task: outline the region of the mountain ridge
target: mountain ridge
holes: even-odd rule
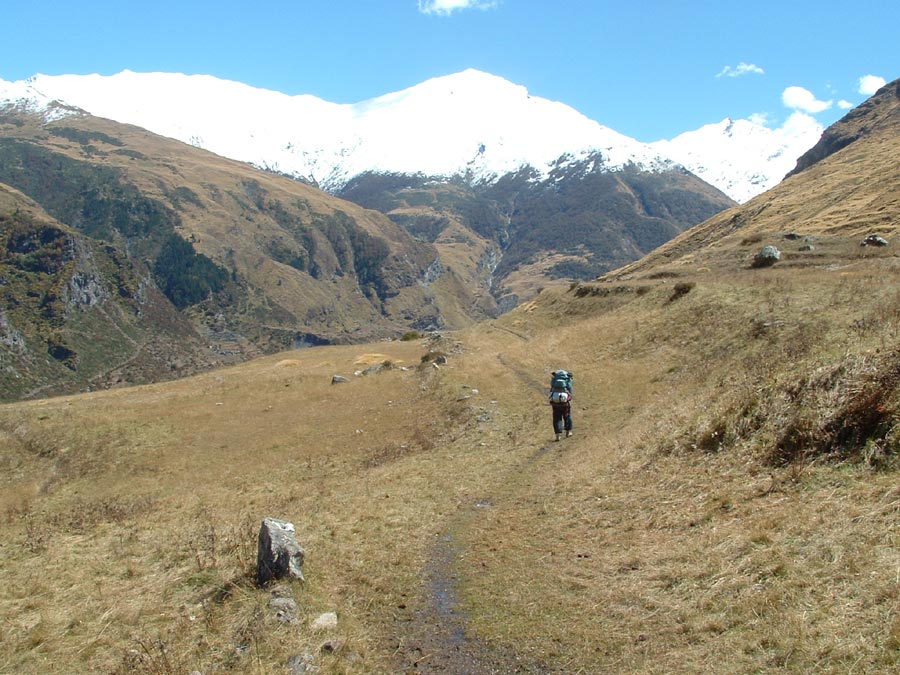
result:
[[[532,96],[525,87],[473,68],[454,74],[432,78],[412,87],[353,104],[330,103],[309,94],[290,95],[203,75],[122,72],[112,75],[35,75],[25,83],[46,98],[62,100],[96,115],[137,125],[229,157],[305,180],[331,191],[341,188],[351,178],[367,171],[465,177],[474,181],[492,180],[529,165],[545,176],[553,163],[567,156],[578,162],[599,152],[611,171],[633,162],[649,170],[664,169],[678,163],[740,202],[777,183],[793,166],[792,161],[814,143],[823,128],[813,125],[790,134],[745,120],[730,136],[719,129],[724,122],[680,135],[671,141],[639,142],[592,120],[563,103]],[[776,154],[784,161],[767,163]]]

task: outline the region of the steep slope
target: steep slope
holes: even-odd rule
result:
[[[118,246],[85,236],[50,217],[38,205],[20,193],[0,183],[0,354],[2,365],[0,400],[58,393],[76,388],[99,388],[124,382],[136,383],[151,381],[172,370],[185,375],[221,364],[191,324],[167,300]]]
[[[868,100],[849,113],[841,120],[829,128],[816,145],[798,159],[797,164],[791,174],[798,173],[847,146],[855,141],[878,132],[883,125],[896,125],[896,102],[900,97],[900,80],[896,80],[882,88]]]
[[[681,232],[733,204],[731,200],[680,167],[651,173],[633,166],[615,170],[598,154],[581,161],[563,157],[545,178],[527,169],[492,182],[473,186],[462,180],[450,182],[405,175],[363,174],[351,180],[339,195],[367,207],[382,211],[419,238],[434,243],[445,265],[466,270],[483,291],[492,293],[504,310],[530,299],[542,288],[588,279],[637,258]]]
[[[130,127],[80,114],[49,122],[39,115],[7,109],[0,127],[0,181],[30,198],[56,220],[93,241],[114,246],[123,253],[127,264],[149,287],[158,287],[173,306],[190,319],[219,357],[241,358],[305,343],[359,340],[399,334],[411,327],[423,329],[448,326],[444,309],[455,327],[483,315],[462,282],[454,282],[453,271],[429,270],[438,257],[432,246],[416,241],[404,230],[380,214],[328,196],[317,189]],[[158,376],[178,374],[178,368]]]
[[[785,249],[784,266],[822,265],[833,254],[843,258],[854,248],[861,257],[872,251],[858,246],[870,234],[888,236],[895,234],[900,223],[900,98],[895,80],[826,131],[821,142],[798,164],[797,170],[778,186],[743,205],[718,214],[634,263],[607,275],[608,280],[646,277],[651,274],[692,275],[699,270],[747,268],[764,243]]]

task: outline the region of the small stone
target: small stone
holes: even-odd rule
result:
[[[288,660],[287,665],[288,670],[291,675],[304,675],[308,673],[316,673],[320,669],[314,663],[314,656],[309,653],[302,653],[291,656]]]
[[[333,375],[331,381],[332,385],[341,383],[345,383],[349,382],[349,379],[340,375]]]
[[[872,246],[881,247],[888,246],[888,241],[880,236],[874,235],[869,235],[861,242],[861,246]]]
[[[269,604],[269,608],[274,611],[276,619],[282,623],[289,624],[296,623],[299,615],[299,608],[297,604],[292,598],[282,597],[275,597],[270,600]]]
[[[333,654],[338,653],[343,647],[343,642],[340,640],[328,640],[322,644],[320,648],[320,652],[324,653]]]
[[[338,624],[338,618],[336,612],[327,612],[320,615],[315,619],[313,621],[311,625],[311,630],[318,632],[322,632],[336,629]]]

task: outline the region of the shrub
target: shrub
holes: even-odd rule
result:
[[[672,295],[669,297],[668,302],[672,302],[682,297],[690,292],[696,285],[694,282],[680,282],[675,284]]]

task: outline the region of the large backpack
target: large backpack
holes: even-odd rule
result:
[[[574,377],[572,373],[562,369],[553,371],[551,375],[550,387],[551,391],[571,391]]]
[[[549,394],[549,400],[551,404],[566,404],[570,402],[571,396],[568,391],[562,390],[552,390]]]
[[[571,396],[573,377],[572,373],[562,369],[553,371],[551,375],[549,399],[552,404],[567,404],[571,400]]]

